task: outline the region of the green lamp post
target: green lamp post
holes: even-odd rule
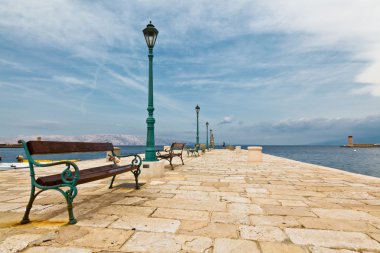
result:
[[[157,161],[155,149],[155,145],[154,128],[155,120],[153,116],[154,107],[153,106],[153,48],[155,44],[158,33],[158,30],[154,26],[151,21],[150,22],[143,31],[144,36],[149,50],[148,59],[149,57],[149,77],[148,100],[148,105],[147,109],[148,113],[148,116],[146,120],[147,126],[147,135],[146,144],[145,157],[145,161]]]
[[[210,144],[211,148],[214,148],[212,141],[212,129],[210,129]]]
[[[206,122],[206,149],[208,150],[209,149],[208,134],[208,128],[209,124],[210,123]]]
[[[196,139],[196,146],[199,147],[199,114],[200,108],[198,104],[197,105],[195,108],[197,117],[197,124]]]

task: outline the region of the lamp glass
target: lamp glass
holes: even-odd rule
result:
[[[195,108],[196,112],[199,113],[200,109],[199,105],[198,104]]]
[[[151,48],[153,48],[155,44],[157,38],[158,32],[158,31],[151,22],[150,22],[144,30],[143,28],[143,33],[148,47]]]

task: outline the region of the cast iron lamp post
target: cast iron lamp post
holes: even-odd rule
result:
[[[214,148],[211,142],[212,136],[212,129],[210,129],[210,144],[211,148]]]
[[[149,57],[149,77],[148,100],[148,105],[147,109],[148,113],[148,116],[146,120],[147,126],[147,135],[145,155],[145,161],[157,161],[155,150],[155,145],[154,128],[155,120],[153,116],[154,107],[153,106],[153,49],[158,33],[158,31],[150,21],[150,22],[143,31],[144,36],[149,50],[148,59]]]
[[[197,105],[195,108],[197,116],[197,125],[196,140],[196,145],[199,146],[199,114],[200,108],[198,104]]]
[[[208,134],[208,128],[209,124],[210,123],[206,122],[206,149],[208,150],[209,149]]]

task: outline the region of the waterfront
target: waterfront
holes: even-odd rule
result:
[[[55,191],[47,191],[38,196],[31,212],[31,224],[19,225],[26,205],[30,188],[28,169],[0,172],[0,190],[2,194],[0,201],[0,251],[11,252],[135,252],[194,252],[223,253],[227,252],[272,253],[319,253],[323,252],[348,253],[380,252],[380,214],[378,210],[380,191],[380,179],[344,172],[310,164],[302,163],[265,154],[262,163],[247,164],[247,151],[214,150],[200,157],[185,157],[185,166],[176,161],[174,171],[167,166],[163,177],[147,181],[142,178],[140,182],[146,182],[139,191],[128,187],[126,183],[134,182],[130,172],[117,177],[114,190],[108,189],[110,178],[78,186],[78,194],[74,201],[74,212],[79,222],[75,225],[66,226],[68,217],[64,198]],[[81,168],[90,167],[104,163],[105,159],[77,162]],[[63,168],[51,167],[37,170],[43,175],[61,172]]]
[[[380,177],[380,148],[342,148],[338,146],[281,146],[263,145],[263,152],[267,154],[278,156],[299,161],[340,169],[347,171],[371,176]],[[77,159],[84,160],[100,158],[104,157],[104,153],[83,153],[79,154],[72,154],[45,156],[35,156],[39,159],[43,159],[47,157],[54,160],[69,159]],[[25,155],[22,149],[0,149],[0,154],[3,158],[3,162],[15,162],[18,155]],[[145,149],[145,146],[120,146],[122,153],[144,153]],[[156,150],[162,150],[162,146],[156,146]],[[242,148],[246,149],[248,145],[242,145]],[[217,148],[222,148],[221,146],[217,146]]]

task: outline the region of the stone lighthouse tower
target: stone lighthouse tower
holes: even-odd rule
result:
[[[353,136],[351,135],[349,136],[348,137],[348,144],[346,144],[350,147],[353,147],[354,146],[353,143]]]

